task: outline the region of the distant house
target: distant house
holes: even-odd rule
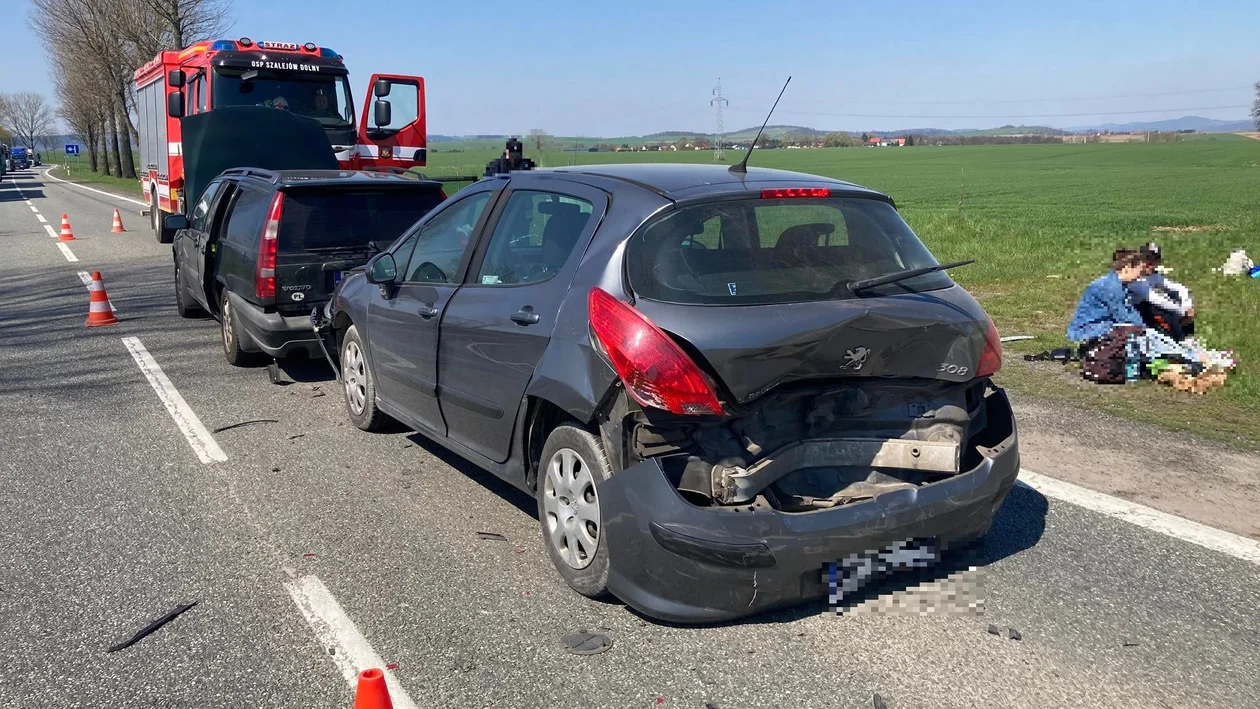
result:
[[[884,145],[883,139],[877,136],[872,136],[866,141],[866,146],[877,147]]]
[[[892,138],[873,136],[866,143],[867,146],[877,147],[898,146],[905,146],[906,142],[906,138],[902,137],[896,138]]]

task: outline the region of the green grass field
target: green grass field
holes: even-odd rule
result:
[[[1245,248],[1253,259],[1260,259],[1260,141],[1232,136],[1198,136],[1181,143],[822,149],[756,151],[752,165],[796,170],[848,180],[889,193],[916,232],[942,261],[976,258],[978,263],[951,272],[982,301],[1004,335],[1034,335],[1036,340],[1008,344],[1006,362],[999,379],[1014,390],[1056,400],[1069,401],[1251,447],[1260,444],[1260,280],[1224,277],[1211,271],[1223,263],[1233,248]],[[1235,350],[1241,362],[1225,388],[1199,397],[1152,383],[1121,387],[1102,387],[1082,381],[1074,369],[1024,363],[1021,355],[1066,344],[1065,328],[1084,285],[1107,269],[1110,252],[1120,246],[1135,246],[1153,240],[1162,246],[1173,276],[1194,291],[1200,334],[1212,347]],[[712,162],[712,152],[538,153],[526,150],[543,167],[602,162]],[[480,174],[497,152],[478,143],[463,152],[448,152],[461,144],[443,143],[424,172],[433,175]]]
[[[126,179],[103,175],[91,171],[89,162],[86,156],[58,156],[46,164],[63,166],[54,171],[54,176],[135,198],[142,198],[143,194],[138,179]]]

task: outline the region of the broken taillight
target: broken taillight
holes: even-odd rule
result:
[[[591,288],[588,298],[589,318],[593,332],[628,392],[640,405],[666,410],[676,414],[724,414],[711,381],[689,356],[665,333],[638,311],[599,288]]]
[[[260,299],[274,299],[276,292],[276,259],[278,248],[278,234],[282,213],[284,192],[277,192],[271,203],[269,213],[259,245],[255,278],[256,296]]]
[[[977,378],[991,376],[1001,369],[1002,363],[1002,347],[999,334],[991,318],[987,318],[987,330],[985,338],[985,344],[976,373]]]

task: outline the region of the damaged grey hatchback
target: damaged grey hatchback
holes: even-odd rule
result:
[[[592,165],[522,172],[481,180],[445,201],[357,275],[346,277],[326,308],[312,316],[345,385],[347,410],[355,425],[373,431],[391,416],[536,497],[544,545],[568,585],[588,597],[611,593],[645,615],[678,623],[726,620],[827,595],[825,565],[913,540],[929,540],[943,550],[981,538],[1015,480],[1019,466],[1015,425],[1006,395],[989,380],[1002,364],[997,330],[977,302],[938,263],[897,212],[890,197],[853,184],[794,172],[751,168],[741,175],[718,165]]]

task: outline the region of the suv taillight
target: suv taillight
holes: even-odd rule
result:
[[[588,298],[589,319],[594,334],[630,395],[641,405],[666,410],[676,414],[723,414],[724,410],[717,398],[713,383],[672,339],[638,311],[599,288],[591,288]]]
[[[282,213],[284,194],[278,191],[271,203],[267,220],[260,240],[255,278],[256,296],[261,299],[274,299],[276,294],[276,259],[278,247],[278,234]]]
[[[985,338],[985,344],[976,373],[977,378],[991,376],[1001,369],[1002,363],[1002,347],[999,334],[991,318],[987,318],[987,330]]]

